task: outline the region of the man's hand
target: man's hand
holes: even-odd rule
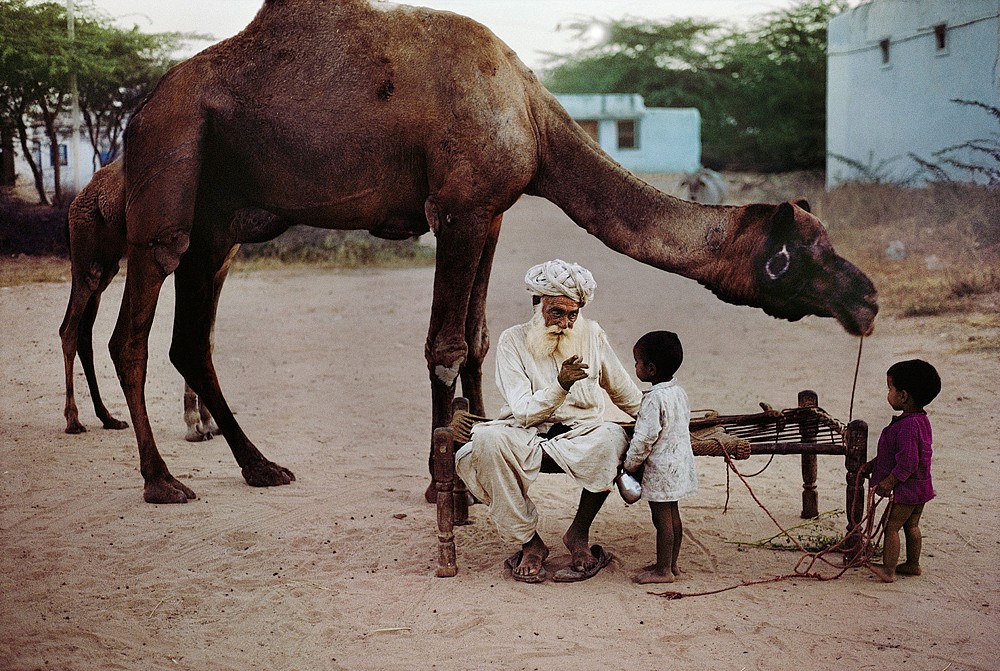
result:
[[[558,376],[558,383],[568,392],[575,381],[586,378],[588,365],[582,362],[579,356],[575,355],[563,361]]]

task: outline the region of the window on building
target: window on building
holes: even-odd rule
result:
[[[947,50],[947,24],[940,24],[935,26],[934,25],[935,44],[937,52],[943,52]]]
[[[59,144],[59,162],[60,166],[68,166],[68,150],[67,145],[63,144]]]
[[[595,120],[578,120],[578,123],[594,141],[599,141],[598,134],[598,122]]]
[[[633,120],[619,120],[617,123],[617,145],[618,149],[638,149],[637,121]]]
[[[882,64],[885,65],[889,64],[890,60],[890,39],[882,39],[879,44],[881,52]]]

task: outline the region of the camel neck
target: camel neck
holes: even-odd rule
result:
[[[548,109],[547,118],[539,123],[541,147],[540,170],[530,191],[555,203],[576,223],[614,250],[655,267],[699,280],[708,279],[713,260],[725,237],[733,231],[740,208],[696,204],[670,196],[650,186],[612,160],[559,107]]]

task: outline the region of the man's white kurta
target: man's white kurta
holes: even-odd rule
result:
[[[543,451],[581,486],[590,491],[606,491],[611,488],[621,459],[628,445],[624,431],[617,423],[603,421],[606,405],[604,390],[615,405],[634,418],[643,396],[609,345],[605,332],[597,323],[580,318],[572,329],[580,341],[580,358],[588,367],[588,377],[575,382],[567,394],[557,380],[562,361],[556,356],[535,358],[527,348],[527,323],[512,327],[501,334],[496,349],[496,382],[505,402],[497,419],[475,426],[472,440],[456,453],[456,470],[472,494],[489,507],[489,513],[504,540],[523,544],[532,539],[539,516],[526,490],[539,474]],[[571,430],[551,439],[542,437],[556,423],[567,425]]]

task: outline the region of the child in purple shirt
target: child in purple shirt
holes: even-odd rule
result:
[[[893,582],[895,575],[921,575],[919,562],[922,540],[919,524],[924,504],[935,496],[931,479],[932,431],[924,407],[936,397],[941,388],[940,376],[932,365],[919,359],[897,362],[887,370],[888,402],[894,410],[901,411],[881,433],[875,458],[866,464],[865,469],[877,494],[884,497],[892,496],[883,544],[883,565],[869,565],[870,570],[884,582]],[[906,562],[897,565],[900,552],[899,532],[902,528],[906,544]]]

